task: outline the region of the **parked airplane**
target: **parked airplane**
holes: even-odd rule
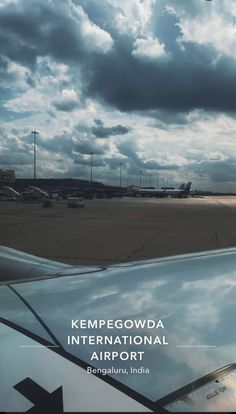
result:
[[[236,304],[234,299],[236,295],[235,273],[236,263],[236,248],[232,248],[105,267],[76,267],[40,258],[5,247],[0,247],[0,280],[9,280],[0,284],[0,376],[2,380],[0,390],[0,412],[54,413],[73,412],[151,412],[159,413],[174,412],[234,412],[236,405],[236,365],[235,361],[236,333],[235,322]]]
[[[187,197],[190,191],[192,182],[188,182],[187,184],[181,184],[181,186],[177,188],[139,188],[135,191],[135,195],[147,196],[152,197],[166,197],[170,195],[172,196],[170,197],[176,197],[180,198]]]
[[[182,184],[179,188],[173,189],[166,189],[167,194],[172,196],[175,197],[187,197],[190,192],[191,187],[192,183],[193,182],[188,182],[186,185]]]

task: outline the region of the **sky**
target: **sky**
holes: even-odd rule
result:
[[[37,129],[37,177],[48,178],[52,177],[90,179],[90,159],[93,152],[93,180],[119,185],[121,169],[123,185],[139,185],[146,186],[178,185],[192,180],[194,189],[228,191],[236,191],[236,0],[62,0],[0,0],[0,169],[14,169],[17,177],[33,178],[33,129]]]

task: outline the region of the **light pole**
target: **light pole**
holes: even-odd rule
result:
[[[40,133],[35,130],[37,129],[35,129],[32,131],[31,132],[34,136],[34,183],[36,180],[36,135]]]
[[[151,174],[149,174],[149,185],[151,188],[151,178],[152,178]]]
[[[139,182],[139,186],[141,189],[142,181],[142,171],[140,168],[140,175],[139,179],[140,178]]]
[[[90,168],[91,166],[90,173],[90,178],[91,186],[92,188],[93,178],[93,154],[91,151],[90,155],[91,157]]]
[[[122,187],[122,168],[123,164],[124,163],[120,162],[120,187]]]

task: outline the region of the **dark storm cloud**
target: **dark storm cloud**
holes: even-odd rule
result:
[[[50,55],[60,60],[78,60],[86,51],[76,21],[66,12],[66,8],[60,6],[56,7],[54,2],[35,0],[29,0],[25,1],[20,1],[19,4],[10,3],[9,5],[0,8],[0,53],[8,57],[13,60],[29,65],[35,64],[37,56],[43,56]]]
[[[137,154],[138,148],[135,142],[131,141],[125,141],[121,143],[117,146],[117,147],[120,153],[125,156],[128,157],[133,158],[131,159],[139,160],[139,158]]]
[[[104,146],[100,146],[96,143],[91,140],[81,140],[81,141],[77,143],[75,148],[77,152],[79,152],[83,154],[92,154],[90,153],[97,154],[104,154],[108,148],[109,147]]]
[[[0,56],[0,81],[4,80],[2,78],[10,75],[7,74],[8,65],[7,60]]]
[[[79,106],[79,103],[73,100],[66,100],[64,101],[54,101],[53,105],[57,110],[67,112],[71,112]]]
[[[197,165],[193,166],[191,166],[191,172],[193,172],[198,176],[202,178],[208,178],[213,182],[226,182],[235,181],[236,173],[236,159],[232,158],[224,161],[205,161]]]
[[[85,138],[81,138],[78,133],[82,131],[89,133],[89,128],[85,126],[81,125],[81,128],[77,124],[77,129],[71,134],[75,137],[72,139],[70,135],[66,133],[59,135],[54,136],[52,139],[44,139],[39,135],[37,138],[37,143],[39,147],[43,148],[48,151],[58,154],[63,154],[67,155],[70,159],[78,159],[78,153],[88,155],[92,153],[98,155],[104,154],[108,149],[108,145],[102,145],[98,144],[92,139],[90,139],[89,135]],[[32,141],[32,137],[29,135],[26,139],[30,144]]]
[[[65,133],[64,134],[55,136],[51,139],[49,140],[43,139],[40,134],[37,137],[37,145],[41,147],[48,151],[50,151],[56,153],[62,153],[71,156],[71,155],[74,149],[75,151],[76,142],[69,136]],[[28,141],[32,143],[32,137],[28,136]]]
[[[73,151],[74,151],[76,146],[76,142],[69,136],[65,133],[66,134],[58,135],[55,136],[51,139],[44,139],[39,136],[37,138],[37,145],[42,148],[50,152],[58,153],[68,155],[66,156],[71,156]],[[29,139],[31,139],[32,140],[33,139],[29,137]]]
[[[225,57],[219,58],[215,65],[211,63],[217,58],[212,48],[189,44],[185,46],[185,51],[179,51],[174,60],[149,63],[136,59],[131,55],[126,54],[121,50],[109,55],[96,59],[96,69],[93,73],[90,84],[90,94],[100,96],[112,105],[123,111],[158,109],[173,111],[190,111],[194,109],[201,109],[219,111],[236,111],[236,79],[235,75],[236,65],[234,61]]]
[[[218,54],[213,47],[189,43],[183,43],[183,47],[178,41],[182,36],[178,18],[164,10],[167,2],[156,3],[151,21],[151,26],[159,41],[164,43],[167,59],[157,59],[153,61],[147,58],[139,59],[133,55],[129,37],[125,42],[119,41],[115,50],[107,56],[95,58],[93,75],[90,80],[90,87],[89,92],[93,95],[99,96],[117,108],[123,111],[130,111],[160,109],[165,111],[186,112],[195,109],[201,109],[217,111],[236,111],[235,89],[236,85],[236,79],[234,75],[236,68],[235,60],[225,56],[218,58]],[[187,7],[188,14],[197,14],[202,7],[198,5],[196,1],[189,1]],[[186,8],[186,0],[181,7]]]
[[[150,123],[150,125],[159,129],[167,130],[168,131],[170,127],[178,126],[178,128],[185,127],[189,124],[193,122],[199,115],[199,111],[185,112],[178,112],[162,110],[157,110],[153,110],[143,111],[136,111],[137,114],[143,117],[148,117],[154,119]],[[201,110],[201,118],[206,117],[206,113]]]
[[[120,125],[121,124],[111,127],[105,127],[102,121],[98,119],[94,120],[96,126],[92,127],[91,130],[94,135],[99,138],[106,138],[110,136],[117,135],[122,135],[127,134],[130,130],[130,128]]]
[[[177,17],[167,13],[164,9],[166,2],[162,1],[156,3],[150,25],[160,42],[164,42],[168,58],[151,60],[145,57],[141,59],[131,54],[134,48],[134,40],[128,35],[121,35],[114,25],[112,35],[115,41],[113,50],[105,54],[98,53],[90,54],[81,33],[79,20],[75,21],[64,4],[60,3],[58,8],[53,1],[28,0],[10,4],[0,8],[0,53],[13,60],[29,65],[35,64],[37,56],[51,56],[60,61],[72,63],[71,70],[75,71],[78,64],[83,74],[84,87],[90,97],[96,97],[123,111],[142,111],[158,109],[179,112],[190,111],[197,108],[216,111],[236,111],[236,79],[235,74],[236,64],[233,59],[223,56],[217,59],[217,53],[213,47],[188,43],[183,44],[183,48],[177,40],[181,35],[181,31]],[[114,17],[115,9],[104,0],[101,7],[94,7],[94,2],[75,1],[83,6],[94,21],[106,30],[109,14]],[[183,2],[189,13],[194,10],[197,14],[200,6],[194,1]],[[57,109],[65,111],[71,111],[75,104],[54,103]]]
[[[96,141],[96,137],[94,137],[91,133],[91,129],[88,125],[81,123],[80,123],[75,126],[74,131],[74,135],[76,138],[76,143],[75,150],[83,154],[103,154],[110,149],[107,143],[99,143],[99,145]]]

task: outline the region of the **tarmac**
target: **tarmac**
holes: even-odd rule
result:
[[[85,200],[85,208],[68,208],[65,201],[53,201],[53,207],[44,208],[41,203],[27,203],[4,201],[0,201],[0,244],[46,258],[76,265],[103,265],[169,256],[186,253],[231,247],[236,247],[236,197],[231,196],[225,197],[211,197],[179,199],[143,198],[122,198]]]

